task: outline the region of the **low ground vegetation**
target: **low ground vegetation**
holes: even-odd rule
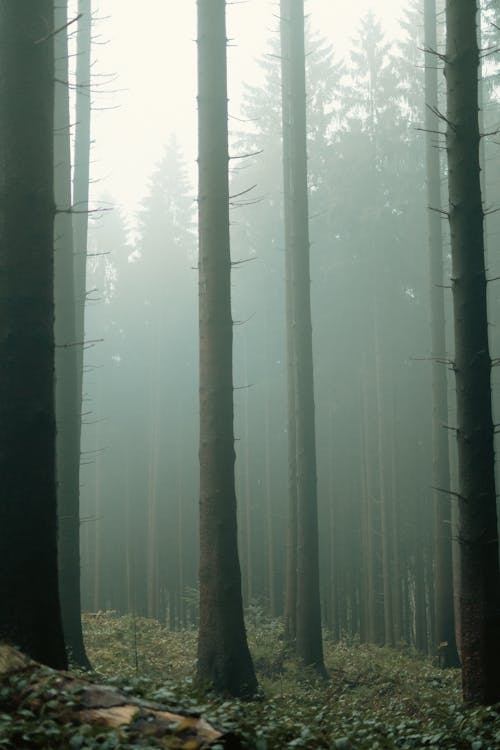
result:
[[[441,671],[430,661],[405,648],[388,649],[348,642],[335,643],[325,640],[325,654],[330,679],[325,683],[301,668],[290,655],[283,640],[281,622],[260,617],[249,617],[248,636],[262,691],[258,700],[246,703],[213,696],[200,690],[193,680],[197,638],[195,629],[171,632],[152,620],[101,612],[83,618],[87,643],[97,682],[113,685],[123,691],[183,712],[200,713],[214,725],[240,739],[239,746],[256,750],[332,748],[339,750],[412,750],[422,748],[443,748],[459,750],[497,750],[500,746],[500,706],[487,708],[464,707],[461,700],[460,677],[458,670]],[[176,738],[159,740],[145,736],[131,736],[125,731],[72,726],[58,719],[65,698],[56,694],[46,697],[42,719],[21,703],[8,711],[12,695],[20,687],[12,680],[0,687],[0,748],[95,748],[128,750],[139,747],[190,748]]]

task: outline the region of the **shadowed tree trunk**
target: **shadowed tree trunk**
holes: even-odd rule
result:
[[[283,160],[289,160],[289,173],[285,167],[285,197],[288,197],[287,181],[290,189],[289,203],[285,210],[285,224],[289,229],[289,245],[285,250],[290,256],[290,276],[292,281],[291,302],[294,401],[297,504],[297,583],[296,646],[298,656],[308,665],[315,667],[319,673],[324,673],[321,620],[319,574],[316,457],[310,289],[307,168],[305,66],[304,39],[304,0],[282,0],[280,6],[283,33],[281,53],[283,70],[284,94],[289,89],[289,105],[283,107]]]
[[[77,297],[76,316],[76,328],[79,336],[78,341],[84,341],[84,309],[86,286],[87,239],[88,225],[89,175],[91,108],[90,76],[91,56],[91,0],[78,0],[78,15],[76,77],[76,112],[73,185],[73,206],[75,213],[73,219],[75,262],[75,284]],[[79,355],[83,361],[83,349],[79,349]]]
[[[465,701],[485,704],[500,701],[500,590],[496,498],[494,467],[494,435],[491,398],[491,361],[489,351],[483,228],[484,217],[480,186],[478,104],[478,79],[479,57],[476,33],[477,4],[468,0],[446,0],[447,42],[445,60],[445,73],[447,85],[447,150],[448,158],[449,218],[451,237],[455,346],[455,368],[457,400],[457,414],[459,533],[461,565],[461,647],[463,692]]]
[[[446,355],[445,312],[443,282],[442,218],[438,212],[441,207],[441,182],[440,153],[437,133],[439,129],[438,108],[438,86],[436,58],[433,52],[437,51],[436,17],[436,0],[425,0],[425,45],[426,49],[425,86],[426,109],[425,113],[427,194],[428,204],[428,235],[430,278],[432,383],[432,431],[434,527],[435,580],[434,585],[436,625],[435,630],[435,647],[438,651],[439,663],[444,667],[459,666],[455,637],[453,594],[451,517],[450,486],[449,448],[447,431],[448,413],[447,377],[444,361]]]
[[[250,696],[256,692],[257,683],[247,643],[243,615],[240,567],[237,546],[237,528],[234,465],[235,460],[232,355],[233,331],[230,290],[231,265],[229,229],[227,93],[225,1],[221,0],[198,0],[198,41],[199,255],[200,413],[200,612],[198,651],[198,678],[218,692],[238,696]]]
[[[85,339],[85,315],[89,185],[90,132],[91,116],[90,76],[91,34],[91,10],[92,0],[78,0],[77,51],[76,64],[75,121],[73,163],[73,213],[72,217],[73,237],[74,299],[74,319],[75,333],[73,341],[76,355],[77,381],[77,422],[74,429],[81,461],[81,438],[83,403],[83,343]],[[96,510],[94,523],[95,529],[95,544],[94,555],[95,581],[97,586],[94,590],[95,611],[101,606],[100,589],[100,574],[98,563],[101,552],[102,520],[99,516],[99,494],[96,489],[95,506]],[[96,453],[96,484],[98,481],[98,467],[100,460]],[[98,426],[96,430],[96,438],[100,431]],[[96,443],[96,451],[100,447]]]
[[[52,0],[31,0],[27,3],[4,1],[0,5],[0,319],[0,474],[1,478],[0,525],[0,639],[14,643],[34,658],[56,668],[64,668],[66,664],[59,600],[57,565],[57,511],[55,461],[53,245],[54,204],[53,165],[54,81],[54,13]]]
[[[59,541],[59,577],[61,606],[66,647],[71,661],[85,668],[90,668],[83,641],[81,620],[80,579],[80,527],[79,504],[80,426],[81,405],[79,396],[78,353],[75,325],[75,303],[74,260],[71,207],[71,168],[67,30],[67,6],[63,3],[55,6],[55,27],[62,30],[54,37],[55,55],[55,79],[54,158],[55,200],[58,211],[55,221],[55,310],[56,372],[57,462]]]

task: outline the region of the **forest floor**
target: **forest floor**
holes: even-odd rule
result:
[[[163,704],[172,711],[200,713],[214,726],[241,739],[240,747],[261,750],[288,748],[354,750],[441,748],[461,750],[498,750],[500,746],[500,706],[487,708],[465,708],[461,702],[460,677],[458,670],[440,671],[429,661],[405,648],[389,649],[344,642],[334,644],[325,639],[325,656],[329,681],[319,680],[299,666],[285,651],[280,621],[264,619],[256,609],[248,624],[248,636],[262,691],[261,701],[244,702],[203,695],[193,683],[197,639],[195,630],[170,632],[154,621],[105,613],[83,616],[88,653],[95,671],[92,679],[134,696]],[[57,701],[45,707],[42,723],[38,717],[35,730],[33,713],[21,706],[15,714],[2,712],[2,693],[0,690],[0,748],[41,748],[45,750],[93,748],[104,750],[130,750],[141,747],[190,748],[175,739],[131,738],[119,728],[109,730],[66,726],[64,733],[57,726]],[[220,750],[224,743],[211,744],[212,750]]]

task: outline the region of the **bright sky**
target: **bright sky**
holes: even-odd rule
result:
[[[95,10],[93,69],[97,86],[93,101],[95,109],[93,117],[93,195],[110,194],[131,215],[145,192],[148,179],[172,130],[176,133],[191,171],[195,173],[196,145],[196,1],[182,0],[174,3],[163,0],[143,0],[138,10],[138,4],[127,0],[94,0]],[[232,40],[229,55],[230,113],[238,116],[241,81],[259,80],[255,59],[265,51],[267,42],[276,30],[279,4],[276,0],[236,0],[228,5],[228,35]],[[334,0],[307,0],[306,9],[314,27],[333,44],[340,54],[347,52],[350,37],[355,36],[358,19],[370,8],[380,17],[389,35],[397,34],[397,20],[406,4],[401,0],[355,0],[341,3]],[[103,74],[115,75],[115,80],[107,81]],[[109,93],[96,93],[107,89]]]

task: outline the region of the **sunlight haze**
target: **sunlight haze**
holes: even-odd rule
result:
[[[94,38],[98,46],[93,55],[99,59],[93,69],[98,83],[94,95],[93,138],[95,144],[93,154],[93,199],[109,193],[131,218],[144,193],[148,179],[171,133],[175,132],[194,180],[196,169],[196,55],[194,49],[196,34],[196,1],[176,3],[174,15],[171,4],[159,0],[144,0],[139,14],[134,4],[117,0],[100,0],[94,15]],[[230,42],[228,58],[229,114],[238,117],[242,83],[262,80],[257,61],[267,50],[269,41],[277,34],[279,7],[275,0],[249,0],[241,3],[228,4],[228,35]],[[338,56],[347,55],[351,38],[355,36],[358,20],[371,9],[380,17],[388,34],[393,36],[398,33],[398,20],[406,4],[401,0],[385,0],[381,2],[358,0],[342,6],[329,0],[308,0],[306,7],[312,26],[331,43]]]

